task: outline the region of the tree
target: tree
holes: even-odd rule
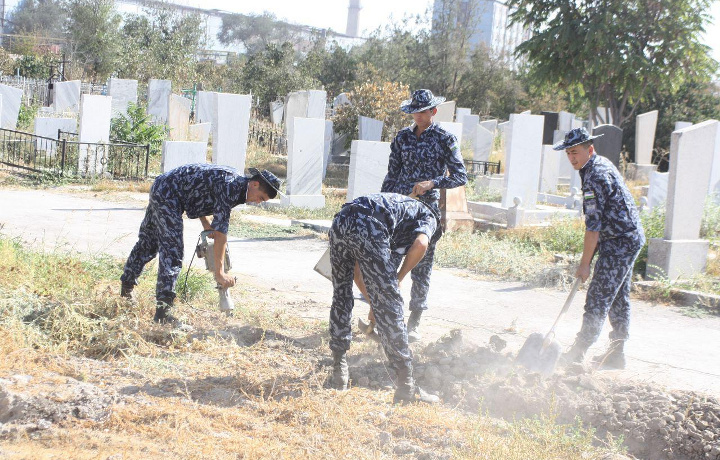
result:
[[[266,50],[268,45],[273,44],[279,45],[285,42],[294,42],[297,37],[288,24],[277,20],[274,14],[267,12],[258,15],[254,14],[247,15],[237,14],[230,14],[222,16],[222,26],[217,36],[220,42],[227,46],[235,44],[243,45],[246,54],[251,55]]]
[[[88,76],[95,80],[103,81],[109,77],[115,69],[118,54],[122,43],[120,39],[119,28],[121,17],[116,11],[113,0],[66,0],[68,19],[65,29],[70,41],[72,59],[78,61],[83,69],[83,77]]]
[[[5,33],[20,35],[39,35],[43,37],[61,38],[63,35],[63,24],[67,16],[65,11],[61,2],[57,0],[21,0],[12,11],[9,16]]]
[[[596,107],[604,106],[608,108],[615,123],[621,127],[630,119],[649,88],[672,91],[694,76],[712,74],[717,64],[708,56],[708,48],[700,43],[699,37],[708,19],[707,11],[711,0],[635,0],[619,1],[597,0],[509,0],[508,5],[515,11],[510,15],[513,22],[522,24],[530,29],[532,37],[519,46],[516,53],[529,59],[531,78],[541,84],[546,83],[570,90],[577,88],[587,100],[597,123]]]
[[[302,71],[315,77],[323,86],[329,95],[336,95],[349,90],[355,81],[358,67],[358,62],[355,56],[350,53],[334,42],[328,46],[324,39],[319,39],[315,43],[302,62],[301,67]]]

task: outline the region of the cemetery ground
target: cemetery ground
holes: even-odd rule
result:
[[[546,380],[513,365],[513,357],[529,333],[547,330],[567,293],[538,287],[568,283],[572,256],[554,257],[556,250],[539,250],[534,237],[571,247],[581,228],[561,227],[548,236],[544,230],[490,233],[471,241],[468,234],[445,235],[439,252],[422,343],[413,345],[418,382],[444,400],[440,407],[391,407],[392,383],[381,351],[358,334],[350,351],[351,391],[341,393],[325,388],[331,362],[327,346],[327,317],[331,294],[330,283],[311,269],[327,244],[320,233],[287,224],[288,219],[328,219],[344,200],[342,192],[327,190],[328,206],[322,211],[293,210],[283,213],[254,207],[234,213],[230,244],[239,285],[231,291],[239,311],[230,319],[216,311],[216,293],[208,273],[193,268],[187,282],[188,301],[177,309],[196,329],[191,334],[177,333],[152,324],[154,267],[141,279],[139,307],[132,308],[118,299],[118,280],[124,257],[133,244],[146,200],[147,186],[120,187],[111,182],[35,190],[5,176],[0,244],[0,350],[5,358],[0,365],[0,452],[6,458],[239,458],[340,458],[623,458],[720,458],[720,434],[717,342],[720,320],[711,307],[682,308],[634,299],[633,336],[628,346],[629,366],[627,371],[599,372],[588,369],[561,369]],[[567,346],[579,326],[582,301],[577,301],[557,332]],[[191,254],[199,229],[191,220],[186,225],[186,254]],[[366,315],[368,305],[356,301],[357,316]],[[607,329],[592,352],[606,346]],[[470,244],[479,245],[477,252],[466,250]]]

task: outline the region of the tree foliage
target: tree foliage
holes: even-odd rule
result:
[[[63,35],[63,25],[67,17],[66,11],[61,1],[55,0],[21,0],[9,15],[6,28],[4,33],[19,35],[38,35],[44,37],[61,38]]]
[[[122,17],[116,12],[113,0],[66,0],[68,18],[65,29],[71,45],[71,58],[79,63],[83,71],[83,77],[88,77],[96,81],[103,81],[109,77],[116,68],[117,60],[122,43],[120,39],[119,27]]]
[[[267,12],[260,14],[229,14],[223,16],[221,28],[217,36],[220,42],[225,45],[241,44],[248,55],[253,55],[266,49],[271,44],[279,45],[285,42],[296,40],[297,35],[288,24],[277,20],[274,14]]]
[[[516,10],[510,15],[515,23],[522,23],[532,31],[532,37],[519,46],[516,53],[529,59],[531,76],[537,82],[555,85],[567,89],[577,86],[593,111],[600,105],[609,108],[617,125],[622,127],[651,88],[673,91],[694,75],[707,75],[713,71],[716,64],[708,55],[708,48],[700,43],[700,35],[709,19],[707,13],[711,0],[634,0],[620,1],[598,0],[509,0],[508,5]]]

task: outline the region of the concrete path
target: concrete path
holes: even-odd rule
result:
[[[125,258],[135,242],[138,228],[144,214],[145,196],[137,193],[133,199],[115,202],[51,191],[13,190],[0,190],[0,233],[19,238],[33,246],[53,250],[105,253]],[[508,341],[508,351],[516,353],[529,333],[547,331],[561,308],[567,293],[553,290],[528,288],[519,283],[481,281],[462,271],[435,269],[433,276],[428,310],[423,321],[424,340],[432,340],[454,328],[462,329],[467,340],[484,345],[496,333]],[[627,344],[628,370],[608,372],[612,376],[655,383],[671,388],[696,390],[720,396],[720,318],[712,316],[696,318],[683,315],[683,309],[637,301],[633,301],[632,338]],[[274,288],[278,294],[287,298],[299,316],[327,320],[332,293],[330,282],[313,271],[313,267],[327,246],[326,242],[316,238],[260,239],[244,239],[229,237],[234,270],[249,277],[259,285]],[[570,345],[580,325],[585,292],[581,291],[576,297],[570,311],[558,328],[557,337],[564,346]],[[201,226],[197,220],[186,220],[185,234],[186,262],[192,255]],[[607,324],[601,339],[591,351],[597,351],[607,346]],[[367,304],[356,302],[357,315],[367,315]],[[409,294],[409,283],[402,288],[407,300]],[[271,276],[257,276],[268,272]]]

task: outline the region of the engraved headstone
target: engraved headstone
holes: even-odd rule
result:
[[[212,123],[215,121],[213,117],[214,112],[213,108],[214,104],[214,92],[208,91],[198,91],[195,96],[194,119],[196,123],[203,123],[207,122]]]
[[[455,121],[458,122],[462,123],[465,116],[470,115],[471,115],[471,108],[456,107],[455,114]]]
[[[349,202],[361,196],[372,193],[379,193],[388,167],[390,152],[390,143],[373,141],[353,140],[351,146],[351,151],[349,171],[347,195],[346,201]]]
[[[171,80],[150,79],[148,83],[148,88],[147,101],[148,105],[147,112],[152,118],[155,123],[162,124],[166,124],[168,119],[169,104],[169,100],[171,93]]]

